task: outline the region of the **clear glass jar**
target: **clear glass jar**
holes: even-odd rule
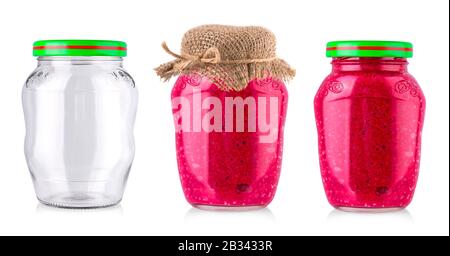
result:
[[[317,127],[319,139],[319,152],[323,183],[330,204],[339,208],[361,208],[375,210],[406,207],[412,200],[418,177],[420,157],[421,135],[425,110],[425,98],[417,82],[408,72],[406,58],[412,57],[412,44],[404,42],[366,41],[340,41],[328,43],[327,56],[333,57],[331,74],[326,78],[319,89],[314,102]]]
[[[138,94],[133,79],[122,67],[122,57],[126,55],[126,46],[124,42],[110,41],[78,40],[53,40],[49,41],[39,41],[34,44],[34,55],[38,57],[38,66],[27,80],[23,88],[23,105],[26,125],[25,154],[34,184],[37,197],[42,203],[59,207],[80,208],[103,207],[117,204],[121,200],[134,155],[134,144],[133,129],[137,105]]]

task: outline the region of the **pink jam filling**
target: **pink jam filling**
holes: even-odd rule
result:
[[[217,86],[200,76],[192,74],[179,77],[172,91],[172,101],[175,125],[177,128],[176,137],[177,157],[180,177],[185,196],[189,203],[196,205],[223,206],[265,206],[270,203],[274,196],[279,178],[281,166],[283,137],[283,130],[287,105],[287,92],[284,83],[269,78],[251,81],[245,89],[239,92],[218,90]],[[238,104],[242,98],[244,107],[241,114],[237,107],[226,103],[234,102]]]
[[[322,178],[328,200],[334,207],[380,208],[406,207],[412,199],[417,181],[419,167],[421,135],[425,106],[425,98],[415,79],[406,72],[406,63],[405,59],[364,58],[354,59],[333,59],[333,72],[325,79],[315,98],[315,111],[319,142],[319,150]]]

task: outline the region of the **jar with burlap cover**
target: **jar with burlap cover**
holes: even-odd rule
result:
[[[276,36],[270,31],[262,27],[254,26],[246,26],[204,25],[189,30],[185,33],[182,41],[180,54],[175,53],[169,49],[165,42],[162,45],[163,49],[176,59],[161,65],[155,69],[156,73],[165,81],[180,74],[190,74],[195,73],[206,77],[219,88],[226,91],[240,91],[246,88],[247,84],[254,79],[261,79],[269,77],[286,82],[295,76],[295,70],[288,65],[285,61],[277,57],[276,52]]]

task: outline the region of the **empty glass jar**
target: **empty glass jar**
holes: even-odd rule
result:
[[[122,67],[122,57],[126,56],[126,43],[117,41],[81,40],[49,40],[34,42],[33,55],[38,57],[38,66],[27,80],[23,88],[23,105],[26,125],[25,154],[38,199],[45,204],[61,207],[78,208],[104,207],[116,204],[121,200],[134,155],[134,144],[133,129],[137,105],[138,94],[133,79]]]

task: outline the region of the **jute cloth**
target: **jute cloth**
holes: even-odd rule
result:
[[[270,77],[284,81],[292,79],[295,75],[295,70],[290,67],[285,61],[277,57],[276,52],[276,38],[272,32],[262,27],[252,26],[243,27],[237,26],[211,25],[203,25],[192,29],[186,32],[183,37],[182,41],[180,54],[175,53],[169,49],[165,42],[162,45],[163,49],[169,54],[176,58],[175,60],[161,65],[155,69],[156,73],[165,81],[180,74],[187,74],[194,73],[202,75],[206,77],[221,89],[226,91],[230,90],[239,91],[245,88],[250,81],[256,78],[260,79]]]

